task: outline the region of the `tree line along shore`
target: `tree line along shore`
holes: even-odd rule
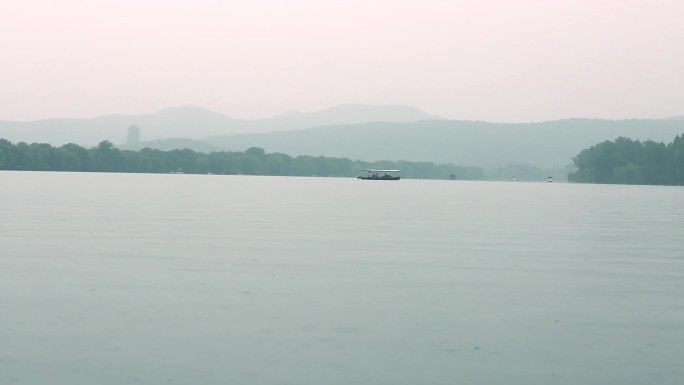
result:
[[[245,175],[354,177],[364,168],[389,169],[401,169],[404,177],[419,179],[438,179],[483,180],[489,178],[481,168],[428,162],[390,161],[371,162],[341,158],[302,155],[294,157],[280,153],[266,153],[262,148],[252,147],[243,152],[196,152],[189,149],[164,151],[148,148],[137,151],[117,149],[110,141],[101,141],[97,147],[88,148],[71,143],[57,147],[43,143],[12,143],[5,139],[0,139],[0,170],[99,172],[149,173],[171,173]],[[661,185],[684,185],[684,136],[678,135],[669,143],[633,140],[623,137],[599,143],[581,151],[573,160],[575,170],[568,173],[568,181],[582,183]]]
[[[355,177],[363,168],[372,168],[401,169],[403,177],[421,179],[441,179],[480,180],[485,178],[485,172],[477,167],[466,167],[449,164],[435,164],[431,162],[387,161],[370,162],[320,156],[307,156],[303,155],[294,157],[280,153],[266,153],[262,148],[252,147],[243,152],[214,152],[208,153],[196,152],[188,149],[165,151],[148,148],[137,151],[117,149],[110,141],[101,141],[97,147],[87,148],[71,143],[57,147],[43,143],[28,143],[21,142],[14,144],[4,139],[0,139],[0,170],[49,171],[146,173],[168,173],[291,176],[316,176]]]

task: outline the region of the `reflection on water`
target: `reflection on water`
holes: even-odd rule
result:
[[[666,187],[402,180],[391,184],[353,179],[174,175],[0,172],[0,303],[3,327],[0,331],[0,383],[51,384],[455,384],[680,384],[684,378],[683,361],[684,194],[680,188]]]

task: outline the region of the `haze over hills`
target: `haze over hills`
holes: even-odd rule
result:
[[[394,105],[385,105],[375,106],[359,104],[345,104],[310,113],[290,112],[268,119],[252,121],[253,127],[250,132],[278,131],[343,124],[353,124],[373,122],[411,122],[423,120],[444,120],[444,118],[426,113],[414,107]]]
[[[185,107],[171,108],[154,113],[135,115],[114,114],[88,119],[50,119],[38,121],[21,122],[9,121],[0,121],[0,136],[12,141],[39,142],[61,145],[69,142],[88,146],[92,146],[106,139],[118,144],[126,140],[127,128],[134,124],[145,128],[142,134],[144,140],[178,137],[195,138],[205,138],[210,135],[223,135],[242,132],[236,129],[241,121],[198,107],[187,106]]]
[[[263,148],[270,152],[281,152],[291,155],[321,155],[374,161],[387,160],[430,161],[440,163],[452,162],[459,165],[493,168],[511,164],[522,164],[545,168],[562,168],[572,163],[572,158],[582,150],[600,142],[623,136],[638,140],[653,140],[657,142],[670,142],[677,134],[684,134],[684,122],[673,120],[629,120],[568,119],[556,121],[512,124],[449,120],[402,123],[377,122],[352,125],[339,125],[265,134],[239,135],[209,138],[208,142],[217,147],[239,151],[254,146]]]
[[[425,113],[413,107],[394,105],[384,105],[376,106],[356,104],[347,104],[309,113],[293,112],[266,119],[249,120],[232,118],[225,115],[195,106],[186,106],[166,109],[155,113],[132,115],[113,114],[89,119],[51,119],[27,122],[0,121],[0,137],[16,142],[40,142],[59,145],[71,142],[83,145],[95,145],[105,139],[122,144],[126,139],[126,129],[134,124],[141,127],[141,139],[146,141],[173,138],[185,138],[199,140],[212,136],[254,133],[289,130],[328,125],[382,121],[389,122],[407,122],[421,120],[442,118]]]

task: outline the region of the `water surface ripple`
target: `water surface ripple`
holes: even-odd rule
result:
[[[190,175],[0,172],[0,383],[5,384],[328,384],[616,384],[684,384],[684,189],[675,187],[585,185],[579,184],[403,180],[396,182],[360,181],[356,179]]]

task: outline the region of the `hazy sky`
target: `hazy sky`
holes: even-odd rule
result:
[[[312,111],[343,103],[406,104],[449,118],[515,122],[580,117],[621,118],[639,117],[650,118],[684,115],[684,0],[52,0],[1,0],[0,11],[0,120],[29,120],[53,117],[91,117],[112,113],[138,114],[181,105],[197,105],[238,118],[268,117],[293,110]]]

